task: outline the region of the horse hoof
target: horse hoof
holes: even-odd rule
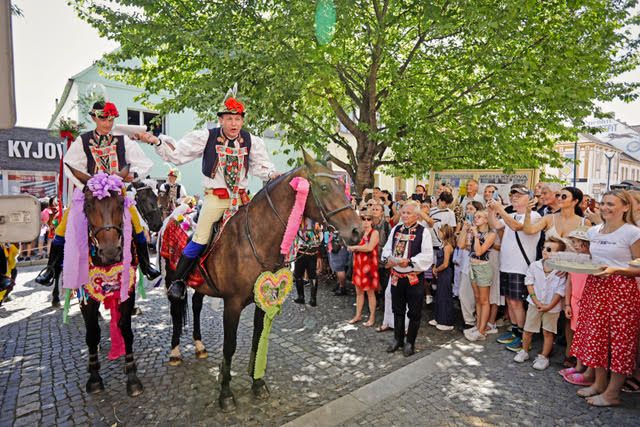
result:
[[[223,413],[233,412],[236,408],[236,404],[235,399],[233,395],[229,395],[231,396],[224,397],[220,396],[219,401],[220,406]]]
[[[134,378],[136,379],[128,380],[126,385],[127,393],[129,397],[135,397],[142,394],[144,390],[144,388],[141,382],[138,378]]]
[[[142,315],[142,311],[139,307],[135,307],[133,313],[133,315]]]
[[[195,351],[195,355],[196,359],[207,359],[208,357],[208,353],[206,349],[204,349],[199,351],[197,350]]]
[[[169,366],[171,366],[175,367],[181,365],[183,361],[182,358],[182,357],[175,356],[171,356],[169,360]]]
[[[89,380],[86,385],[86,390],[88,394],[95,394],[105,390],[105,388],[102,380],[101,378],[98,380],[94,380],[96,381]]]
[[[255,380],[252,386],[252,391],[254,395],[257,399],[264,400],[268,398],[269,398],[270,394],[269,390],[264,380],[260,379],[259,380]]]

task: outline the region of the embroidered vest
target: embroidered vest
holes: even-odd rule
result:
[[[416,255],[421,252],[422,242],[424,227],[419,224],[415,224],[415,237],[409,243],[409,247],[408,254],[407,258],[410,259]],[[395,228],[393,235],[393,241],[392,252],[398,242],[397,238],[400,230],[405,226],[401,225]]]
[[[83,147],[87,160],[87,169],[86,173],[93,175],[98,172],[103,170],[101,166],[97,166],[101,163],[97,162],[91,149],[93,137],[93,130],[82,134],[81,136]],[[110,162],[110,170],[104,170],[105,173],[114,173],[120,170],[120,168],[126,165],[125,147],[124,138],[123,136],[113,136],[113,147],[115,144],[115,151],[116,155],[114,161],[117,163]]]
[[[215,176],[218,164],[218,155],[216,151],[216,145],[222,145],[217,139],[221,134],[221,128],[209,129],[209,137],[207,141],[203,155],[202,168],[202,173],[206,176],[212,178]],[[240,147],[247,147],[247,154],[244,158],[244,167],[245,177],[248,173],[248,165],[251,146],[251,137],[249,133],[243,130],[239,131],[243,141]]]

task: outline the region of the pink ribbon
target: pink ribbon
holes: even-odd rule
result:
[[[111,317],[110,326],[110,333],[111,347],[108,356],[108,360],[115,360],[124,355],[125,355],[125,346],[123,337],[119,325],[119,321],[121,316],[119,308],[120,304],[119,298],[112,297],[113,296],[104,300],[104,307],[110,310]]]
[[[309,182],[305,178],[299,177],[294,177],[289,184],[296,192],[296,196],[294,205],[288,219],[287,225],[280,248],[280,253],[285,256],[287,256],[295,238],[301,223],[309,190]]]

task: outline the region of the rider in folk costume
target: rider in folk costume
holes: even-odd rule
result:
[[[149,133],[140,134],[139,139],[155,146],[156,151],[163,159],[176,165],[181,165],[201,157],[203,178],[204,199],[193,238],[184,249],[175,271],[175,279],[168,289],[169,299],[180,300],[186,296],[186,279],[210,240],[213,225],[222,218],[226,211],[232,214],[242,205],[249,201],[246,191],[249,181],[248,174],[265,181],[280,176],[270,160],[264,143],[262,139],[242,129],[245,113],[245,105],[236,99],[236,86],[226,94],[223,104],[217,113],[220,124],[220,128],[192,131],[176,143],[171,137],[164,135],[157,137]]]
[[[68,166],[92,176],[100,171],[111,175],[128,165],[131,175],[146,176],[153,164],[137,143],[123,135],[116,136],[112,134],[112,130],[115,118],[120,116],[114,103],[100,101],[95,103],[89,113],[96,125],[96,129],[81,134],[71,145],[65,156],[65,174],[77,188],[85,187],[72,173]],[[50,252],[47,267],[35,278],[36,282],[43,285],[50,286],[55,276],[55,269],[62,264],[68,213],[67,209],[56,231]],[[144,275],[151,279],[157,278],[160,274],[150,263],[147,243],[140,216],[135,206],[130,206],[130,211],[135,237],[139,265]],[[133,178],[130,174],[129,181]]]
[[[169,200],[171,209],[172,210],[179,206],[183,199],[188,196],[183,186],[177,183],[178,173],[175,169],[170,169],[167,176],[167,181],[161,185],[159,190],[164,193],[168,195]]]
[[[422,273],[430,268],[433,262],[433,252],[431,235],[429,229],[417,223],[420,206],[417,202],[411,201],[404,205],[401,211],[401,222],[392,229],[388,240],[383,249],[382,259],[386,261],[386,267],[391,269],[390,279],[392,302],[392,308],[394,316],[394,341],[387,347],[387,352],[393,352],[403,347],[404,356],[411,356],[415,351],[414,346],[420,324],[422,305],[425,293]],[[407,313],[409,320],[405,344],[405,313]]]

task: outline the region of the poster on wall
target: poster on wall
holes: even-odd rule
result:
[[[504,201],[508,201],[508,195],[511,186],[515,184],[523,184],[531,188],[537,183],[540,171],[532,169],[515,170],[513,174],[506,174],[499,170],[445,170],[432,173],[429,182],[429,188],[437,189],[443,184],[451,186],[454,192],[454,198],[466,195],[466,184],[468,180],[473,179],[479,182],[479,192],[481,195],[487,185],[493,185],[498,188],[498,191]]]

